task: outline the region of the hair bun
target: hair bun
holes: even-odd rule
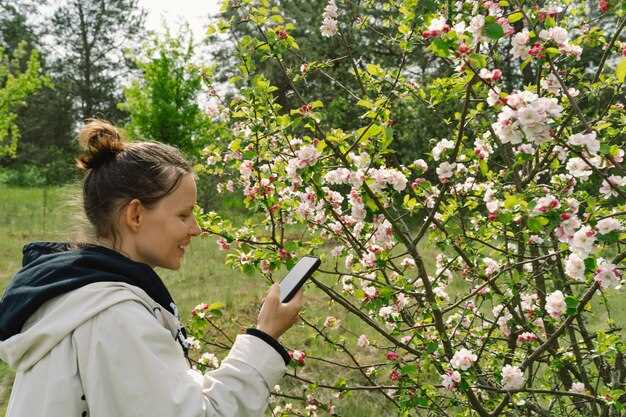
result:
[[[95,119],[88,119],[86,124],[79,132],[78,140],[81,148],[86,152],[77,159],[77,166],[82,169],[95,169],[106,163],[113,161],[117,155],[125,149],[125,144],[121,136],[116,127],[106,121]]]

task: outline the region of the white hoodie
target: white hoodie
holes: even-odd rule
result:
[[[146,417],[243,417],[262,416],[267,405],[271,387],[278,383],[285,371],[285,364],[279,353],[264,341],[252,335],[239,335],[219,369],[204,374],[189,368],[180,345],[174,338],[178,329],[178,320],[138,287],[118,282],[100,282],[85,286],[57,297],[43,304],[26,322],[21,332],[0,343],[0,358],[17,370],[6,417]]]

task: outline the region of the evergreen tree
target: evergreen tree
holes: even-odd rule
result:
[[[56,9],[52,18],[51,34],[57,44],[62,46],[56,52],[59,56],[55,63],[54,68],[64,86],[73,97],[81,120],[93,117],[105,118],[117,122],[123,118],[123,114],[116,106],[121,97],[120,85],[128,74],[130,62],[125,58],[124,50],[133,46],[143,32],[143,26],[146,12],[139,8],[137,0],[67,0]]]

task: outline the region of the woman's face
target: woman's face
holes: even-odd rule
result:
[[[134,234],[134,251],[138,261],[146,263],[154,267],[158,266],[169,269],[176,270],[180,268],[183,257],[192,237],[199,235],[201,231],[192,212],[196,203],[197,193],[195,180],[192,174],[185,174],[176,189],[158,202],[156,206],[150,209],[141,208],[141,219]]]

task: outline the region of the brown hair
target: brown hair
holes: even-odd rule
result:
[[[120,210],[133,199],[138,199],[146,208],[152,208],[163,198],[176,189],[184,175],[194,173],[191,165],[176,147],[153,141],[127,142],[115,126],[103,120],[89,119],[79,133],[78,140],[84,152],[76,161],[76,166],[86,172],[82,185],[82,207],[87,220],[92,230],[81,230],[84,239],[92,240],[100,237],[112,238],[114,246],[119,236],[116,225]]]

